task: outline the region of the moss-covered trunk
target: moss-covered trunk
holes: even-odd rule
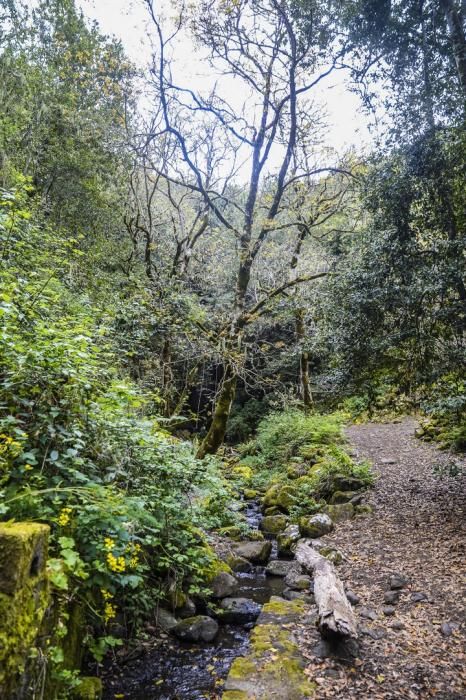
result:
[[[208,454],[214,454],[222,444],[225,434],[232,403],[235,397],[237,380],[236,373],[231,365],[227,365],[224,375],[222,385],[217,398],[211,424],[207,434],[201,444],[197,453],[197,457],[202,459]]]

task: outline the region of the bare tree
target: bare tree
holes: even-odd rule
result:
[[[223,379],[217,394],[211,425],[198,453],[200,457],[216,451],[223,439],[238,379],[245,361],[244,329],[266,312],[273,300],[299,285],[321,278],[326,274],[325,270],[308,269],[296,273],[301,246],[299,242],[307,228],[303,218],[290,223],[288,211],[290,194],[300,180],[307,182],[340,168],[318,163],[309,168],[309,158],[303,158],[304,146],[311,143],[320,124],[309,121],[309,93],[338,66],[338,56],[323,67],[319,64],[319,45],[315,37],[299,35],[286,0],[236,0],[230,3],[216,2],[202,3],[191,23],[200,47],[208,51],[210,64],[224,79],[233,80],[245,96],[239,105],[221,95],[220,89],[214,89],[206,96],[176,85],[173,79],[170,55],[170,42],[183,23],[182,15],[173,35],[166,39],[152,0],[145,0],[159,40],[152,72],[160,106],[147,141],[169,139],[173,146],[172,158],[153,164],[155,172],[173,184],[180,184],[181,170],[191,176],[189,184],[185,175],[183,183],[201,196],[211,216],[224,232],[234,238],[237,251],[234,300],[227,321],[216,332],[216,341],[222,352],[224,369]],[[277,230],[287,230],[292,242],[298,232],[295,246],[291,245],[289,268],[296,271],[262,292],[259,298],[251,293],[251,281],[264,249]],[[197,153],[199,146],[194,124],[207,121],[217,124],[217,135],[224,147],[228,174],[214,185],[208,174],[199,167]],[[247,162],[248,173],[244,198],[230,198],[226,181],[231,182],[242,160]]]

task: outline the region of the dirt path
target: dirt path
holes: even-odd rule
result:
[[[338,570],[346,585],[360,597],[360,604],[356,608],[361,633],[361,650],[354,664],[343,665],[332,660],[317,660],[312,652],[310,638],[308,646],[309,670],[319,684],[318,698],[358,699],[432,698],[454,700],[466,697],[466,519],[465,461],[457,460],[463,467],[463,477],[437,476],[435,470],[436,465],[447,465],[452,457],[414,438],[415,420],[407,419],[400,423],[359,425],[349,428],[347,434],[358,458],[370,458],[378,477],[377,484],[367,499],[374,509],[373,515],[341,524],[329,539],[344,553],[345,560]],[[408,580],[390,616],[384,615],[384,592],[389,589],[390,576],[396,573],[404,575]]]

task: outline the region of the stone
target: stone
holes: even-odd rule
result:
[[[395,630],[400,631],[404,629],[405,627],[405,625],[400,621],[396,620],[391,624],[391,628]]]
[[[330,493],[334,493],[337,491],[357,491],[366,488],[366,483],[362,480],[352,476],[348,476],[343,474],[334,474],[331,479],[331,485],[329,489]]]
[[[298,499],[298,493],[296,487],[289,485],[284,485],[280,490],[277,497],[277,505],[287,512],[289,512],[290,508],[297,503]]]
[[[163,630],[167,632],[171,631],[178,623],[178,619],[169,611],[163,608],[159,607],[156,614],[156,625]]]
[[[391,590],[396,590],[404,588],[409,582],[407,577],[400,573],[395,573],[390,577],[390,581],[389,585]]]
[[[300,591],[294,590],[290,588],[285,588],[282,593],[283,598],[290,601],[297,600],[302,600],[306,603],[310,605],[315,603],[315,599],[313,594],[309,592],[304,591]]]
[[[422,592],[413,592],[410,597],[411,602],[416,603],[424,602],[428,602],[428,595]]]
[[[381,628],[372,628],[364,626],[360,626],[359,630],[361,634],[369,637],[375,640],[379,640],[383,639],[386,635],[385,631]]]
[[[272,545],[270,541],[259,541],[257,542],[242,542],[234,545],[233,550],[235,555],[243,558],[255,564],[265,564],[270,556]]]
[[[243,557],[233,554],[229,554],[226,559],[226,562],[232,571],[240,573],[249,573],[253,570],[253,566],[248,560]]]
[[[305,604],[300,600],[289,601],[273,596],[269,602],[265,604],[261,614],[251,634],[250,650],[245,657],[237,657],[232,664],[224,688],[221,700],[274,700],[278,698],[285,700],[304,700],[315,697],[316,684],[309,680],[305,672],[306,660],[302,654],[293,632],[301,622],[305,609]]]
[[[311,516],[304,516],[299,519],[299,526],[300,532],[303,537],[318,538],[333,531],[333,523],[328,514],[322,513]]]
[[[380,462],[383,465],[393,465],[397,464],[397,461],[395,459],[391,458],[387,458],[385,459],[381,459]]]
[[[280,514],[282,515],[277,515],[265,516],[262,520],[260,524],[261,529],[266,533],[275,535],[285,530],[288,524],[288,519],[286,515]]]
[[[226,572],[219,572],[209,584],[213,598],[219,599],[231,596],[238,587],[238,583],[234,576]]]
[[[347,590],[346,592],[346,596],[351,605],[355,606],[359,605],[360,601],[360,597],[355,593],[351,590]]]
[[[395,607],[394,606],[386,605],[388,606],[384,606],[382,609],[383,614],[388,617],[390,616],[394,616],[396,611]]]
[[[340,522],[351,519],[353,518],[355,513],[353,504],[348,502],[349,503],[344,503],[332,505],[327,505],[323,510],[332,520],[334,522]]]
[[[103,686],[101,678],[88,676],[79,678],[79,683],[77,687],[72,689],[71,697],[75,700],[101,700],[103,691]]]
[[[298,525],[289,525],[286,529],[277,536],[278,554],[291,554],[293,546],[297,543],[301,536],[300,531]]]
[[[389,605],[391,605],[396,604],[399,600],[401,594],[401,590],[389,590],[391,591],[386,591],[384,594],[384,602]]]
[[[355,515],[356,516],[367,516],[372,514],[373,512],[373,507],[367,504],[363,504],[359,505],[355,505],[354,509]]]
[[[258,490],[245,488],[243,491],[244,498],[247,500],[251,500],[255,499],[258,495],[257,491]]]
[[[343,560],[343,556],[341,552],[335,548],[326,546],[321,546],[318,550],[321,555],[330,561],[335,565],[340,564]]]
[[[277,506],[271,506],[266,508],[265,507],[264,514],[266,516],[280,515],[281,511],[279,507]]]
[[[176,609],[177,615],[181,618],[186,618],[193,617],[196,613],[196,606],[193,600],[187,597],[183,605]]]
[[[268,564],[265,571],[266,575],[272,576],[285,577],[289,572],[295,565],[294,561],[284,560],[271,560]]]
[[[449,637],[450,636],[459,628],[459,624],[458,623],[450,622],[445,622],[441,624],[440,630],[441,634],[445,637]]]
[[[286,586],[294,590],[309,590],[310,588],[312,579],[307,575],[302,573],[298,570],[294,569],[289,571],[284,580]]]
[[[181,621],[172,629],[172,633],[180,639],[186,641],[197,642],[201,641],[210,642],[216,637],[219,629],[218,623],[209,616],[202,615],[198,615]]]
[[[279,493],[281,489],[281,484],[274,484],[267,490],[263,498],[262,504],[264,508],[271,506],[277,506],[277,498]]]
[[[376,620],[378,616],[376,612],[375,611],[371,609],[366,607],[362,607],[361,609],[360,607],[360,616],[366,619],[375,620]]]
[[[362,498],[362,494],[357,491],[336,491],[331,497],[329,503],[334,505],[336,504],[340,504],[349,502],[353,502],[354,506],[353,498]]]
[[[301,464],[292,464],[288,465],[287,470],[287,477],[292,480],[298,479],[298,478],[306,475],[308,471],[309,467],[308,465],[300,463]]]
[[[236,598],[230,597],[232,598],[224,598],[220,604],[221,610],[216,614],[222,622],[232,624],[243,624],[255,621],[261,612],[261,605],[250,599],[240,597]]]

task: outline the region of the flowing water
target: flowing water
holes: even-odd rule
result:
[[[221,697],[221,680],[226,678],[233,659],[247,652],[249,645],[250,626],[222,625],[218,635],[212,643],[183,643],[168,635],[161,645],[145,649],[143,654],[124,664],[117,664],[107,671],[104,681],[106,688],[104,695],[105,700],[112,700],[116,697],[134,700],[203,700]],[[284,587],[283,578],[265,576],[265,567],[257,566],[250,574],[236,574],[239,585],[234,597],[245,597],[262,604],[268,601],[272,595],[280,595]],[[259,529],[261,517],[259,505],[255,502],[248,502],[245,513],[250,529]],[[276,544],[274,540],[271,558],[276,558]]]

